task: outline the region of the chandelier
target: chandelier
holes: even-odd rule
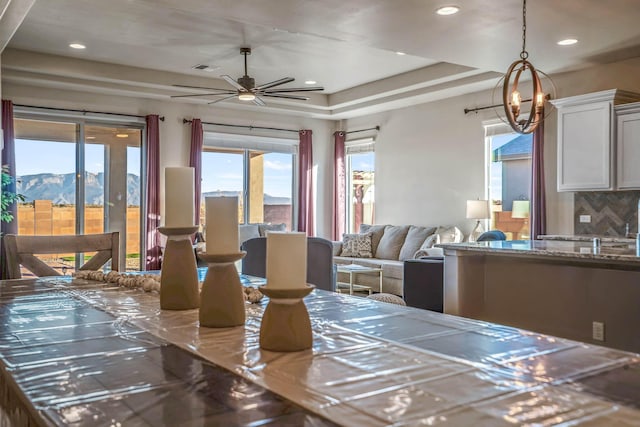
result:
[[[513,62],[503,78],[502,103],[507,122],[515,132],[522,134],[528,134],[533,132],[544,119],[544,109],[545,101],[551,98],[550,94],[544,91],[541,83],[540,74],[550,80],[546,74],[541,71],[535,69],[533,65],[527,60],[529,55],[526,49],[526,0],[523,1],[522,50],[520,54],[520,59]],[[528,71],[531,77],[531,89],[530,98],[523,99],[519,86],[520,80],[524,72]],[[530,104],[530,109],[528,114],[521,115],[523,104]],[[552,87],[554,83],[550,82]]]

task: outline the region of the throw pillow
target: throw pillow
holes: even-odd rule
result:
[[[260,236],[265,237],[267,231],[271,231],[282,232],[286,231],[286,225],[285,223],[282,223],[278,224],[258,224]]]
[[[258,224],[240,224],[239,227],[239,241],[241,245],[247,240],[258,237],[261,237]]]
[[[343,237],[342,251],[339,256],[349,257],[372,258],[371,239],[371,233],[364,233],[362,234],[344,234]]]
[[[406,237],[399,254],[399,260],[403,261],[413,258],[415,253],[419,250],[421,246],[428,236],[432,235],[435,231],[437,227],[426,227],[410,226],[409,230]]]
[[[398,260],[400,251],[404,243],[410,226],[393,226],[389,225],[385,227],[384,233],[376,250],[375,257],[381,259]]]
[[[444,227],[438,227],[436,232],[440,237],[438,243],[458,243],[463,242],[464,236],[460,229],[454,226],[448,226]]]
[[[431,247],[433,248],[420,249],[415,253],[414,258],[417,259],[424,257],[442,257],[444,256],[444,252],[442,248],[436,247]]]
[[[375,225],[361,224],[359,232],[362,233],[372,232],[372,253],[376,253],[379,243],[383,235],[386,225]]]

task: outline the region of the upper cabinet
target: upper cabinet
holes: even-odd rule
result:
[[[616,106],[640,100],[640,95],[634,93],[617,90],[611,90],[561,99],[551,101],[558,110],[558,191],[616,190],[616,170],[621,171],[626,168],[617,167],[618,159],[616,155]],[[624,187],[636,189],[640,182],[636,177],[628,177],[636,182],[636,187]],[[636,131],[636,136],[640,136],[640,126]],[[627,174],[636,174],[630,170]],[[640,154],[640,149],[635,155]]]
[[[633,103],[616,107],[617,123],[616,129],[617,133],[616,137],[617,159],[617,189],[640,189],[640,103]]]

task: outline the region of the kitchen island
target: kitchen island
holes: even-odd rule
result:
[[[444,283],[444,313],[506,324],[587,342],[633,351],[640,351],[640,261],[635,244],[624,242],[604,242],[596,246],[592,240],[578,241],[545,240],[541,241],[511,241],[441,244],[445,254]],[[597,336],[603,328],[603,337]]]

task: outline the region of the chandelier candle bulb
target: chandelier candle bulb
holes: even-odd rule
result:
[[[205,199],[206,213],[206,228],[205,232],[206,254],[230,254],[239,252],[238,219],[238,197],[208,197]]]
[[[286,233],[284,232],[267,232],[266,259],[266,286],[275,289],[296,289],[306,287],[307,267],[307,238],[305,233],[299,232]]]
[[[195,220],[195,216],[194,212],[195,208],[194,168],[188,167],[165,167],[165,218],[164,225],[169,228],[190,227],[194,226]]]

